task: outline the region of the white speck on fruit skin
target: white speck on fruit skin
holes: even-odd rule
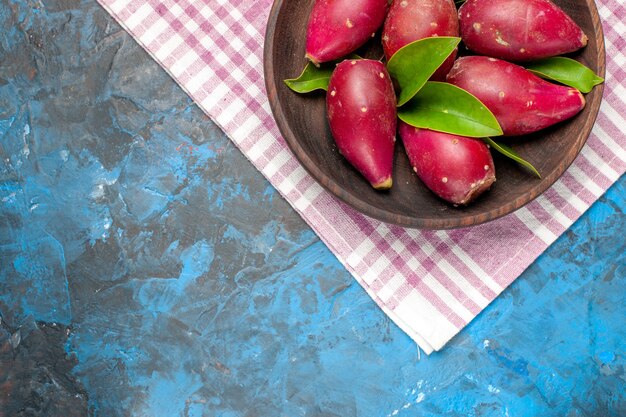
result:
[[[501,99],[505,97],[505,93],[504,91],[500,91],[498,95]]]
[[[452,140],[452,144],[455,145],[459,143],[459,140],[455,138],[455,139]]]
[[[533,101],[531,100],[526,103],[526,107],[531,107],[533,105]]]
[[[414,166],[413,169],[413,171],[417,173],[417,167]]]
[[[375,37],[375,33],[374,31],[371,35],[372,39],[373,38]]]
[[[489,58],[487,59],[491,62],[495,62],[498,60],[494,58]]]
[[[473,25],[473,29],[478,33],[480,33],[481,29],[481,24],[479,22],[475,22]]]
[[[364,113],[367,112],[367,107],[363,106],[363,108],[362,106],[360,110],[362,110],[360,111]]]
[[[471,183],[470,186],[471,189],[475,188],[476,184],[475,183]]]
[[[402,1],[401,1],[400,5],[403,9],[404,8],[408,6],[408,1],[404,0]]]
[[[351,65],[355,65],[356,64],[356,60],[352,60],[351,63]]]
[[[489,170],[489,165],[484,165],[484,170],[487,171]]]
[[[510,44],[502,38],[502,36],[500,32],[498,31],[496,31],[496,35],[495,40],[498,44],[505,46],[510,46]]]
[[[433,29],[434,28],[438,27],[438,24],[435,22],[431,22],[430,25]]]
[[[448,182],[448,178],[447,177],[443,177],[442,180],[443,183],[447,183]]]
[[[333,98],[336,94],[336,90],[332,90],[334,91],[330,91],[332,92],[330,93]]]
[[[518,51],[521,53],[525,53],[526,52],[525,48],[522,48]]]
[[[380,78],[384,78],[384,73],[382,72],[380,72],[379,75]]]
[[[354,25],[350,19],[348,17],[346,21],[346,25],[348,28],[352,28]]]

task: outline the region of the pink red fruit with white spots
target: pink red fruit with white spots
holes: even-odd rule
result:
[[[332,135],[342,155],[377,189],[386,189],[391,188],[395,137],[397,119],[396,108],[396,100],[392,82],[384,65],[379,61],[364,59],[346,60],[337,65],[330,78],[326,99],[328,120]]]
[[[580,112],[585,107],[585,99],[578,89],[550,83],[538,77],[522,67],[499,59],[480,56],[467,56],[458,59],[447,76],[447,81],[469,92],[479,99],[495,116],[506,136],[522,135],[534,132],[570,118]]]
[[[316,65],[320,63],[339,59],[353,52],[371,38],[383,24],[388,8],[388,0],[316,0],[309,18],[306,36],[306,57]]]
[[[456,8],[453,0],[394,0],[391,5],[384,24],[382,35],[382,44],[386,58],[390,59],[397,50],[410,43],[424,38],[436,36],[459,36],[459,25]],[[437,80],[444,80],[447,73],[453,65],[456,54],[456,49],[433,75],[430,79]]]
[[[439,197],[454,204],[465,205],[472,201],[489,188],[496,179],[494,163],[488,147],[482,140],[424,129],[417,128],[400,121],[399,133],[413,169],[425,185]]]
[[[587,44],[587,37],[579,26],[561,9],[549,0],[467,0],[458,10],[462,40],[469,49],[479,54],[516,62],[535,60],[576,51]]]

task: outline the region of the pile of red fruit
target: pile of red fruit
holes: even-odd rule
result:
[[[585,99],[578,89],[548,82],[519,65],[515,64],[569,53],[586,46],[587,38],[579,26],[561,9],[549,0],[467,0],[458,10],[453,0],[393,0],[390,5],[388,0],[316,0],[308,22],[306,45],[306,56],[314,65],[344,59],[335,66],[329,81],[326,99],[328,120],[333,137],[341,154],[377,189],[389,189],[392,185],[393,159],[396,133],[401,138],[414,171],[429,189],[442,198],[456,205],[466,205],[489,188],[496,178],[494,164],[487,144],[482,139],[416,127],[399,120],[394,82],[385,64],[378,60],[345,58],[371,39],[382,28],[382,46],[388,63],[397,51],[417,40],[434,37],[460,37],[466,48],[476,54],[457,58],[456,48],[430,77],[430,81],[443,81],[461,88],[477,98],[495,117],[505,136],[522,135],[537,131],[574,116],[585,106]]]

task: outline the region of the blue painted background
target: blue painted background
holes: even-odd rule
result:
[[[1,0],[0,9],[0,231],[0,416],[185,416],[189,417],[332,416],[626,416],[625,338],[626,274],[625,208],[626,182],[623,177],[503,294],[441,352],[426,357],[376,306],[291,208],[171,80],[92,0],[31,1]]]

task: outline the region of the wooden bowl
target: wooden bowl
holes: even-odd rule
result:
[[[537,179],[512,161],[494,153],[497,181],[489,190],[467,207],[455,207],[440,199],[426,188],[413,172],[401,143],[397,141],[392,189],[385,192],[376,191],[338,152],[330,132],[325,111],[325,93],[321,91],[305,94],[296,94],[284,84],[283,80],[297,77],[305,66],[305,35],[308,17],[315,0],[276,0],[271,10],[265,39],[264,60],[265,81],[271,107],[279,128],[292,151],[309,173],[327,190],[363,214],[386,222],[414,228],[441,229],[469,226],[490,221],[512,212],[536,198],[555,182],[573,161],[587,140],[598,112],[602,97],[603,85],[596,86],[586,97],[587,103],[583,111],[570,120],[528,136],[505,139],[519,154],[534,165],[542,175],[542,179]],[[590,68],[603,77],[605,72],[605,56],[603,32],[594,0],[555,0],[581,27],[589,38],[588,46],[571,56]],[[375,38],[357,52],[362,56],[378,59],[383,56],[379,38]]]

